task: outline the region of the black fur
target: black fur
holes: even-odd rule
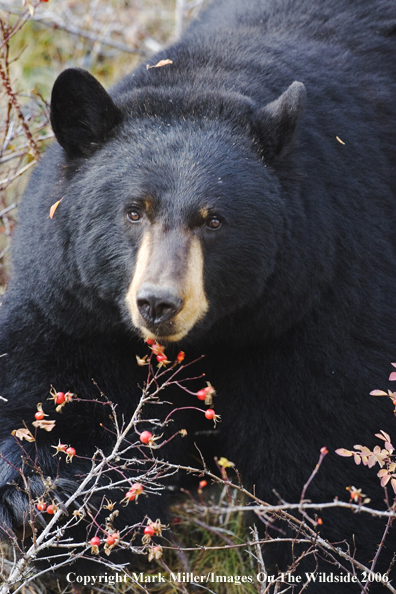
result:
[[[370,389],[383,387],[396,349],[395,209],[395,135],[396,113],[395,9],[393,0],[251,0],[247,1],[215,1],[177,43],[151,60],[171,59],[173,64],[147,70],[145,64],[118,84],[109,95],[85,72],[69,69],[55,82],[51,120],[60,145],[53,146],[34,172],[20,209],[20,222],[14,243],[13,280],[1,306],[0,394],[10,401],[1,405],[2,456],[18,466],[21,453],[10,433],[23,419],[30,423],[39,401],[44,402],[51,384],[90,400],[98,395],[91,377],[127,417],[134,410],[143,378],[134,356],[145,352],[125,305],[125,295],[133,275],[142,227],[127,225],[125,213],[132,203],[149,194],[155,201],[154,219],[170,231],[193,233],[200,241],[204,256],[204,278],[209,310],[179,345],[191,358],[206,353],[202,368],[217,391],[216,412],[223,415],[216,442],[206,443],[208,455],[225,455],[239,467],[246,485],[267,501],[276,501],[273,488],[289,501],[297,501],[324,444],[331,450],[306,495],[315,502],[348,498],[347,485],[360,486],[376,506],[385,507],[376,472],[335,456],[334,449],[360,443],[373,448],[379,429],[395,434],[390,401],[369,396]],[[49,447],[61,439],[88,456],[108,439],[99,425],[105,414],[101,408],[78,404],[67,406],[54,432],[40,436],[41,459],[47,475],[55,475],[57,463]],[[385,522],[335,511],[324,515],[323,536],[336,541],[356,535],[357,558],[366,564],[374,556]],[[8,483],[17,477],[12,467],[1,461],[1,522],[17,525],[23,515],[21,495]],[[214,232],[196,224],[196,215],[203,206],[222,220],[222,227]],[[62,477],[71,480],[88,467],[78,459],[60,469]],[[125,508],[123,521],[135,522],[144,515],[139,505]],[[178,416],[175,426],[194,430],[196,415]],[[308,592],[334,592],[332,584],[311,584]],[[395,549],[395,537],[391,530],[383,563]],[[47,217],[52,204],[63,198],[52,220]],[[353,584],[337,585],[337,592],[355,592]],[[181,396],[175,392],[166,397],[178,403]],[[147,503],[151,516],[154,505],[152,497]]]

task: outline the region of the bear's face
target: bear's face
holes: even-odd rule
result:
[[[67,152],[73,173],[67,192],[68,224],[73,240],[79,277],[88,291],[107,302],[116,303],[126,326],[141,336],[172,343],[208,331],[217,321],[258,302],[274,267],[282,234],[285,206],[278,177],[258,148],[259,141],[253,132],[254,126],[239,118],[239,112],[246,109],[247,100],[243,99],[234,121],[211,115],[197,117],[193,109],[181,117],[179,113],[169,115],[159,101],[153,103],[151,114],[137,113],[137,107],[119,110],[101,86],[96,97],[97,105],[92,113],[92,93],[99,83],[82,71],[72,71],[72,85],[77,81],[78,100],[66,102],[71,85],[56,81],[52,102],[52,122],[57,138]],[[279,152],[279,136],[290,136],[290,104],[295,96],[295,84],[278,101],[270,104],[258,116],[272,132],[266,151]],[[84,107],[84,87],[88,76],[87,103]],[[103,131],[104,122],[109,122],[108,130]],[[79,166],[73,168],[76,157]]]
[[[70,215],[79,272],[84,284],[106,300],[117,300],[124,320],[143,336],[174,342],[183,338],[196,326],[207,328],[217,320],[257,300],[274,265],[278,242],[281,236],[283,204],[279,197],[278,182],[252,148],[251,139],[236,134],[224,124],[209,122],[204,125],[193,122],[173,123],[140,120],[125,123],[117,137],[98,150],[74,176],[67,199],[71,207]]]

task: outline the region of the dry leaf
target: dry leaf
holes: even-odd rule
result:
[[[173,61],[169,59],[163,59],[165,60],[160,60],[157,64],[153,65],[148,65],[147,63],[146,69],[148,70],[152,68],[158,68],[167,65],[173,64]]]
[[[235,465],[235,464],[224,457],[222,457],[218,460],[218,464],[224,468],[228,468],[236,466]]]
[[[345,457],[349,457],[353,455],[354,453],[351,451],[344,448],[340,448],[336,450],[335,449],[335,454],[336,453],[341,456]]]
[[[142,366],[149,365],[150,362],[146,359],[148,359],[148,356],[146,355],[142,358],[140,358],[137,354],[136,357],[138,366]]]
[[[52,431],[55,426],[56,422],[53,420],[38,420],[31,423],[34,427],[43,429],[47,431],[48,432]]]
[[[21,440],[25,439],[29,442],[33,442],[36,440],[35,439],[32,434],[28,429],[24,428],[21,428],[17,430],[13,430],[11,434]]]
[[[381,430],[381,434],[384,436],[385,440],[386,441],[391,442],[391,438],[385,431]]]
[[[63,197],[58,201],[51,206],[50,211],[49,218],[52,219],[54,215],[56,210],[58,207],[60,203],[63,199]]]
[[[390,474],[386,474],[382,477],[381,482],[381,487],[385,487],[389,481],[390,479],[391,481],[391,476]]]
[[[345,142],[341,140],[337,135],[336,138],[336,139],[340,144],[345,145]]]

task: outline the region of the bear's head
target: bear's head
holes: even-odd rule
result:
[[[115,304],[125,327],[142,336],[173,342],[207,333],[226,318],[231,325],[233,317],[246,308],[251,310],[250,320],[260,319],[264,294],[270,285],[285,233],[285,211],[294,207],[286,202],[286,194],[298,193],[298,177],[286,166],[305,98],[303,83],[294,82],[277,100],[257,107],[252,100],[237,93],[154,87],[137,88],[112,99],[96,79],[81,69],[68,69],[58,77],[52,93],[51,121],[57,140],[64,150],[60,191],[63,199],[56,214],[69,237],[68,260],[74,262],[76,278],[90,297],[92,310],[98,302]],[[277,164],[282,161],[281,175]]]

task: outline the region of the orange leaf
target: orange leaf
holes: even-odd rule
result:
[[[24,428],[21,428],[17,430],[13,430],[11,434],[19,439],[25,439],[29,442],[33,442],[36,440],[35,439],[32,434],[28,429]]]
[[[52,219],[54,215],[56,210],[58,207],[60,203],[63,199],[63,197],[58,201],[51,206],[50,211],[49,218]]]

